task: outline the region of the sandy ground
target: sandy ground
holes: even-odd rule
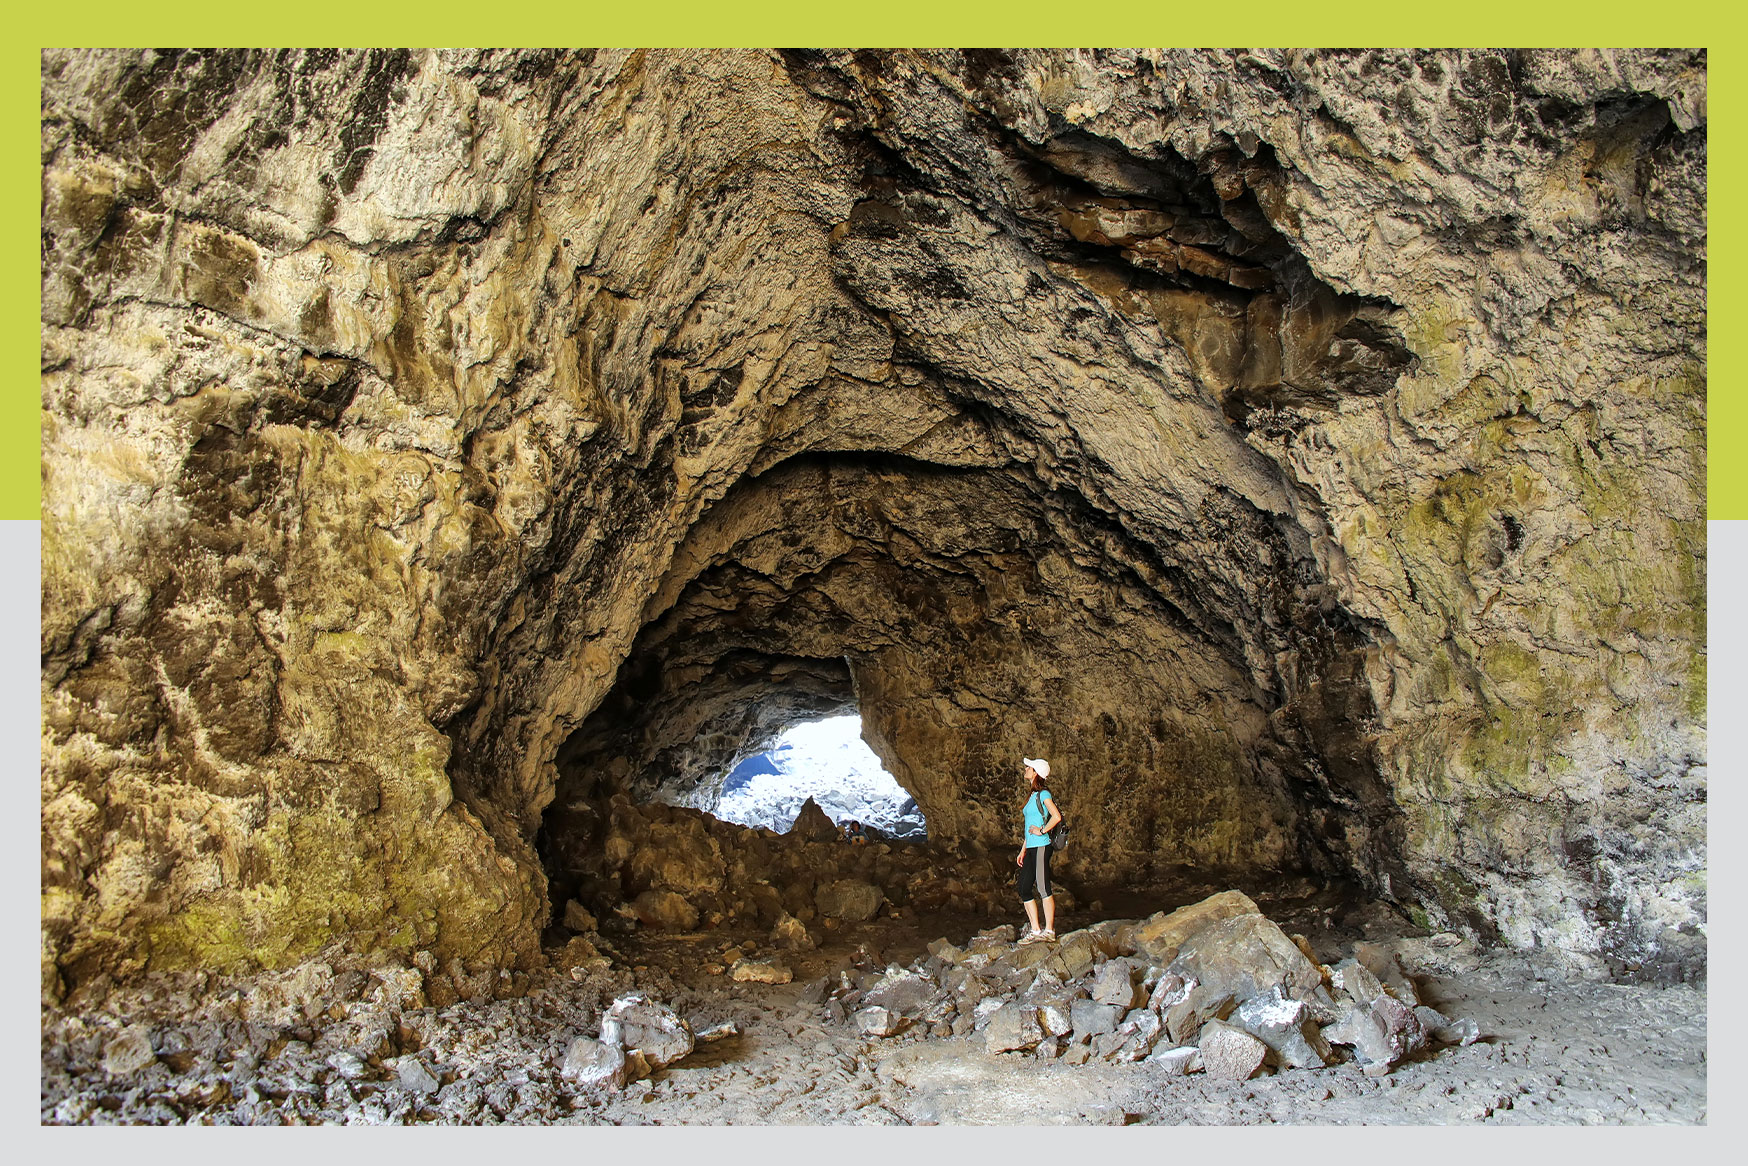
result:
[[[790,984],[736,983],[714,969],[721,949],[759,936],[623,937],[614,968],[577,980],[556,974],[540,977],[527,996],[397,1012],[399,1029],[361,1058],[344,1058],[347,1005],[283,1031],[224,1019],[221,1011],[189,1016],[187,994],[161,993],[156,1004],[113,993],[103,1006],[74,1015],[45,1009],[41,1114],[44,1124],[461,1124],[768,1125],[1380,1124],[1455,1125],[1705,1124],[1707,999],[1703,986],[1660,987],[1539,980],[1527,963],[1507,955],[1485,956],[1465,975],[1415,975],[1424,998],[1448,1016],[1474,1019],[1483,1035],[1473,1045],[1442,1047],[1372,1079],[1352,1063],[1319,1070],[1287,1069],[1233,1084],[1200,1074],[1173,1077],[1151,1063],[1071,1065],[1022,1053],[986,1054],[980,1036],[867,1038],[803,1001],[806,982],[841,965],[861,946],[888,964],[909,964],[938,935],[959,942],[1003,919],[936,917],[917,921],[886,919],[832,932],[818,950],[783,955],[796,974]],[[580,1090],[558,1074],[571,1039],[596,1033],[600,1011],[615,995],[633,989],[664,1003],[700,1030],[729,1021],[737,1030],[616,1095]],[[1389,914],[1375,911],[1345,930],[1328,926],[1329,912],[1301,903],[1296,926],[1323,951],[1351,938],[1385,938]],[[126,1075],[105,1071],[102,1052],[127,1025],[152,1033],[156,1061]]]

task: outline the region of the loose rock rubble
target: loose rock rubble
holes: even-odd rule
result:
[[[566,928],[580,934],[641,928],[675,932],[749,924],[770,929],[769,937],[788,949],[816,948],[829,932],[880,917],[912,919],[947,906],[1001,913],[1011,909],[1013,869],[1009,853],[990,854],[975,846],[951,850],[909,841],[849,846],[811,798],[787,833],[729,823],[693,808],[636,803],[622,793],[607,798],[599,808],[574,809],[573,857],[552,873],[555,895],[572,894],[561,913]],[[1078,906],[1072,887],[1058,886],[1057,909],[1067,912]]]
[[[1011,924],[982,932],[964,949],[939,940],[911,967],[839,971],[836,985],[820,984],[826,1015],[869,1036],[888,1037],[912,1027],[941,1038],[978,1032],[987,1053],[1024,1052],[1073,1064],[1154,1060],[1179,1073],[1199,1072],[1242,1081],[1263,1067],[1316,1069],[1355,1060],[1369,1075],[1382,1076],[1403,1060],[1443,1044],[1470,1044],[1480,1035],[1473,1020],[1448,1017],[1426,1005],[1387,947],[1363,943],[1332,968],[1315,962],[1303,937],[1290,938],[1239,891],[1229,891],[1143,921],[1110,921],[1066,934],[1055,944],[1016,944]]]
[[[286,971],[246,977],[153,974],[125,987],[95,978],[43,1013],[41,1114],[44,1124],[917,1124],[1375,1122],[1704,1122],[1706,997],[1694,988],[1558,983],[1461,939],[1389,937],[1390,913],[1353,912],[1325,927],[1323,910],[1207,890],[1168,897],[1191,907],[1066,931],[1059,943],[1017,945],[1015,929],[965,915],[930,918],[952,937],[933,939],[890,915],[823,933],[818,949],[785,949],[758,929],[678,934],[645,928],[612,938],[594,931],[547,947],[548,967],[513,973],[418,955],[408,965],[366,965],[339,951]],[[1255,909],[1258,900],[1330,959],[1320,963]],[[734,979],[729,969],[763,965],[774,979]]]

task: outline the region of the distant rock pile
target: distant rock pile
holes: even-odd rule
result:
[[[1371,1076],[1385,1075],[1399,1062],[1438,1044],[1470,1044],[1480,1035],[1474,1021],[1450,1019],[1423,1003],[1415,986],[1384,945],[1361,943],[1333,968],[1317,962],[1305,940],[1288,936],[1239,891],[1224,891],[1195,904],[1141,921],[1110,921],[1067,934],[1055,943],[1015,944],[1012,925],[981,933],[962,949],[943,939],[929,945],[929,955],[911,965],[853,975],[848,969],[809,986],[809,998],[832,1018],[874,1038],[922,1029],[929,1037],[980,1037],[990,1053],[1025,1052],[1071,1064],[1149,1061],[1177,1074],[1199,1072],[1243,1081],[1262,1068],[1317,1068],[1354,1060]]]
[[[824,811],[810,797],[787,834],[729,823],[690,808],[638,803],[619,793],[605,805],[601,827],[584,837],[589,843],[575,865],[587,873],[573,883],[560,919],[579,936],[637,928],[668,931],[709,930],[730,922],[771,928],[770,939],[785,947],[807,949],[817,946],[824,931],[886,915],[905,917],[951,905],[978,910],[1012,910],[1012,859],[946,851],[923,844],[877,842],[863,847],[845,844]],[[1075,897],[1066,886],[1057,887],[1058,909],[1072,910]],[[555,895],[565,894],[565,884],[554,878]]]

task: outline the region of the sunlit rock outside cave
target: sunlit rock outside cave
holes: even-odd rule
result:
[[[1707,1120],[1707,55],[1704,49],[55,50],[41,52],[41,1110],[44,1123],[1698,1123]],[[800,801],[736,770],[791,731],[854,715],[869,759]],[[1025,758],[1047,759],[1067,844],[1027,847]],[[837,826],[855,810],[878,831],[856,845]]]
[[[850,714],[793,726],[773,741],[770,748],[738,764],[724,776],[722,795],[713,810],[717,818],[786,833],[810,797],[837,826],[856,823],[892,837],[919,841],[926,838],[926,825],[914,798],[901,788],[860,737],[861,718]]]

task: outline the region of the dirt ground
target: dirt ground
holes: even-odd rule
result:
[[[780,953],[795,975],[790,984],[736,983],[720,970],[725,948],[752,943],[760,955],[777,954],[755,934],[633,935],[614,940],[614,965],[578,980],[552,972],[521,997],[397,1011],[398,1030],[348,1060],[345,1049],[363,1004],[340,1006],[282,1030],[235,1021],[173,989],[148,1000],[114,991],[100,1009],[44,1012],[41,1115],[44,1124],[260,1124],[964,1125],[1687,1125],[1707,1122],[1707,1000],[1703,985],[1658,987],[1542,980],[1523,959],[1499,954],[1474,956],[1461,974],[1414,974],[1424,999],[1448,1016],[1474,1019],[1482,1035],[1473,1045],[1438,1047],[1375,1079],[1355,1065],[1274,1071],[1237,1084],[1199,1074],[1172,1076],[1153,1063],[1071,1065],[1022,1053],[986,1054],[981,1037],[865,1036],[804,1000],[805,986],[864,949],[886,964],[909,964],[938,936],[959,942],[1006,919],[952,914],[913,920],[888,918],[832,930],[817,950]],[[571,1039],[595,1034],[604,1004],[630,990],[671,1007],[700,1031],[729,1022],[735,1030],[617,1094],[580,1090],[558,1074]],[[1306,901],[1262,905],[1283,927],[1307,935],[1321,956],[1356,938],[1385,939],[1397,920],[1383,909],[1344,913]],[[156,1060],[126,1075],[104,1069],[104,1049],[129,1025],[150,1033]],[[1058,930],[1151,913],[1118,901],[1098,915],[1062,920]]]

